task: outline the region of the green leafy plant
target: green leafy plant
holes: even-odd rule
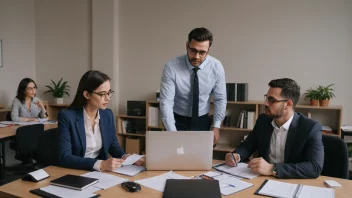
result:
[[[305,101],[306,99],[313,100],[319,100],[319,95],[317,94],[319,94],[317,90],[315,89],[309,88],[311,89],[308,89],[304,95],[305,95],[305,99],[304,97]]]
[[[329,100],[335,97],[334,92],[334,91],[331,87],[335,84],[331,84],[327,86],[318,86],[317,90],[318,94],[319,100]]]
[[[69,96],[69,92],[71,87],[68,84],[67,86],[68,81],[66,81],[62,82],[63,78],[62,77],[58,83],[55,83],[52,79],[51,81],[53,85],[54,86],[48,86],[50,85],[45,86],[50,90],[45,91],[45,95],[47,93],[52,93],[52,96],[56,98],[62,98],[65,94]]]

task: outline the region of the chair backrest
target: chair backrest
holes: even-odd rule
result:
[[[39,141],[38,150],[36,153],[35,159],[42,165],[58,165],[58,138],[59,132],[58,128],[51,128],[53,129],[45,130]]]
[[[346,143],[341,139],[341,138],[329,135],[323,135],[322,138],[323,143],[324,147],[324,164],[323,169],[321,175],[322,175],[341,178],[346,179],[348,179],[349,171],[349,159],[347,147]]]
[[[44,125],[42,124],[36,124],[32,125],[28,125],[20,127],[16,130],[16,134],[17,148],[18,152],[21,154],[27,155],[32,154],[37,151],[40,137],[43,135],[44,129]]]
[[[5,121],[12,121],[11,112],[12,111],[10,111],[6,113],[5,116]]]

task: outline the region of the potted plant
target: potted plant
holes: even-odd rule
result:
[[[48,93],[52,93],[52,96],[56,98],[56,103],[59,104],[63,104],[63,97],[65,94],[69,96],[69,92],[71,87],[68,85],[67,84],[68,82],[66,81],[62,83],[63,78],[62,77],[58,83],[55,83],[52,79],[51,81],[53,85],[53,86],[46,85],[48,86],[46,86],[49,90],[46,91],[45,94]]]
[[[319,98],[318,91],[315,89],[309,88],[311,89],[308,89],[304,95],[305,95],[305,99],[304,97],[305,100],[308,99],[310,100],[310,105],[313,106],[319,106]]]
[[[317,88],[319,100],[320,106],[328,106],[329,104],[330,99],[334,98],[335,97],[334,92],[334,91],[331,87],[335,84],[331,84],[327,86],[321,86],[321,85]]]

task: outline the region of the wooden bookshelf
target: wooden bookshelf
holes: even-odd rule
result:
[[[216,144],[216,145],[213,149],[214,151],[227,152],[233,152],[236,148],[233,146],[226,144]]]
[[[226,126],[222,125],[220,129],[220,137],[219,141],[216,146],[213,150],[221,153],[235,150],[236,147],[232,145],[239,145],[243,140],[244,136],[249,134],[253,129],[239,128],[235,127],[239,115],[242,110],[248,110],[254,112],[254,124],[260,114],[264,112],[264,101],[251,101],[241,102],[227,101],[227,109],[232,113],[231,117],[230,126]],[[300,112],[307,116],[311,114],[311,118],[317,120],[323,125],[331,126],[334,133],[325,135],[332,135],[337,137],[341,137],[341,130],[342,110],[343,110],[342,106],[335,105],[331,105],[327,107],[323,107],[306,105],[296,105],[296,112]],[[159,115],[159,126],[148,126],[148,122],[149,116],[148,107],[159,107],[160,103],[159,101],[146,101],[146,116],[133,116],[121,115],[117,116],[117,123],[121,122],[121,119],[145,119],[145,132],[154,130],[167,131],[163,125],[162,121]],[[128,132],[126,133],[121,133],[120,126],[119,126],[117,135],[122,143],[122,145],[127,137],[138,137],[145,138],[145,134],[133,133]],[[160,116],[160,110],[159,113]]]
[[[146,117],[144,116],[131,116],[123,115],[119,115],[119,117],[125,119],[130,119],[128,118],[133,119],[146,119]]]

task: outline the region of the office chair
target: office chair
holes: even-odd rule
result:
[[[15,158],[21,161],[22,161],[22,163],[11,167],[6,167],[7,171],[14,172],[14,174],[25,174],[34,170],[36,170],[35,165],[33,161],[34,157],[35,156],[38,149],[38,145],[40,137],[43,135],[44,131],[44,125],[42,124],[35,124],[33,125],[29,125],[20,127],[16,130],[16,134],[17,150]]]
[[[5,121],[12,121],[11,112],[12,111],[10,111],[6,113],[5,116]]]
[[[37,165],[40,166],[58,165],[58,137],[59,133],[58,128],[51,128],[53,129],[46,130],[40,138],[39,141],[38,149],[36,153],[35,158],[37,161]]]
[[[349,159],[347,147],[346,143],[341,139],[338,137],[333,136],[329,135],[322,135],[322,139],[324,147],[324,162],[323,169],[321,173],[321,175],[346,179],[348,179],[349,171]]]

